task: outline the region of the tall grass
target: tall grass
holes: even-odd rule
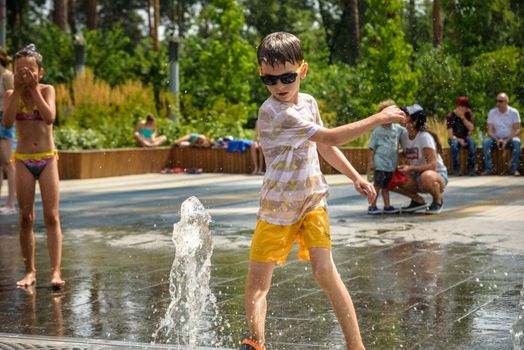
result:
[[[103,80],[96,78],[92,71],[88,69],[84,73],[77,76],[70,85],[60,84],[56,85],[56,93],[57,117],[59,124],[58,130],[55,134],[57,145],[63,149],[94,148],[111,148],[135,146],[133,132],[139,120],[143,119],[149,114],[156,116],[159,132],[167,135],[171,139],[175,137],[176,129],[167,119],[169,112],[169,108],[173,105],[170,93],[160,92],[160,103],[155,102],[153,87],[144,85],[137,81],[127,81],[123,84],[113,87]],[[94,138],[93,135],[97,135],[96,144],[80,141]]]

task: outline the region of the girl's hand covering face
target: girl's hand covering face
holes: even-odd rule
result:
[[[14,74],[14,86],[15,90],[22,90],[26,87],[25,86],[22,74],[19,72],[18,72]]]
[[[26,67],[22,67],[17,73],[17,75],[20,75],[22,82],[23,87],[27,89],[30,89],[36,87],[38,83],[38,78],[37,74]]]

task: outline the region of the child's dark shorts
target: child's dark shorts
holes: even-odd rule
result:
[[[393,176],[393,172],[379,170],[375,170],[374,177],[374,186],[379,188],[386,189]]]

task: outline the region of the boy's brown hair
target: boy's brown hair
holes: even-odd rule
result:
[[[273,66],[280,64],[284,64],[287,62],[294,64],[302,62],[304,59],[304,53],[299,39],[292,34],[285,32],[276,32],[266,36],[259,45],[257,52],[257,56],[259,65],[263,63]]]
[[[377,108],[378,112],[379,112],[386,108],[390,106],[396,105],[395,101],[391,99],[389,99],[384,101],[383,101],[378,104]]]

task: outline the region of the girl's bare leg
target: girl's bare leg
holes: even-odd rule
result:
[[[15,208],[15,197],[16,193],[15,184],[15,171],[13,163],[11,160],[12,148],[12,141],[5,139],[0,139],[0,176],[3,176],[1,171],[5,169],[7,174],[8,194],[6,203],[6,207],[11,208]],[[2,179],[0,178],[0,188],[2,184]]]
[[[166,141],[167,141],[167,137],[163,135],[161,136],[160,136],[151,141],[150,147],[151,146],[159,146]]]
[[[1,195],[1,190],[3,182],[3,169],[1,161],[0,164],[0,193]]]
[[[16,186],[15,173],[15,169],[14,165],[11,163],[5,168],[7,175],[8,191],[8,195],[6,205],[6,207],[13,208],[15,208]]]
[[[59,287],[65,284],[61,277],[62,240],[62,234],[59,215],[59,177],[56,157],[50,160],[40,176],[39,180],[40,190],[42,198],[44,221],[46,228],[48,249],[51,265],[51,273],[50,284],[54,287]]]
[[[257,148],[258,164],[258,174],[263,174],[264,172],[264,156],[261,148],[259,144],[257,142],[256,146],[257,144],[256,150]]]
[[[444,179],[437,172],[428,170],[421,174],[421,185],[424,191],[428,192],[432,197],[434,202],[438,204],[442,204],[442,198],[441,193],[445,192],[444,191],[445,185]]]
[[[255,262],[250,260],[247,278],[245,285],[245,292],[244,301],[247,320],[252,339],[256,341],[260,344],[264,344],[265,340],[265,323],[267,307],[267,302],[266,297],[270,287],[275,263],[265,263]]]
[[[16,165],[17,179],[16,183],[17,191],[17,197],[19,205],[19,210],[20,240],[21,250],[25,265],[25,275],[21,280],[16,283],[21,287],[28,287],[35,283],[36,279],[35,254],[35,242],[33,228],[35,215],[34,211],[35,181],[34,177],[24,165],[21,161],[17,160]]]
[[[252,162],[254,166],[254,169],[251,174],[254,175],[258,174],[259,170],[259,164],[257,152],[258,153],[256,142],[250,148],[250,153]]]

